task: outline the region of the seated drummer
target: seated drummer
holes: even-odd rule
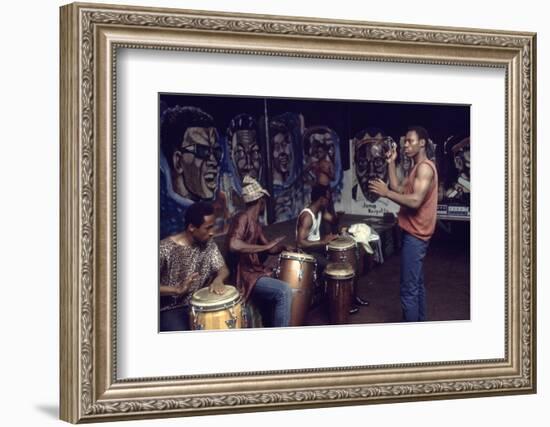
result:
[[[330,204],[331,196],[330,186],[317,184],[311,189],[311,201],[310,205],[302,210],[298,217],[296,231],[297,248],[315,257],[317,261],[317,276],[319,280],[328,262],[325,252],[326,245],[337,237],[337,235],[330,233],[321,238],[321,227],[323,221],[332,222],[333,218],[331,213],[327,211]]]
[[[264,214],[266,206],[266,199],[270,195],[258,182],[249,176],[245,176],[243,183],[242,197],[246,205],[246,210],[238,213],[232,219],[226,238],[226,245],[231,267],[235,264],[235,283],[247,302],[249,298],[263,306],[268,305],[274,308],[272,327],[284,327],[289,325],[291,313],[292,295],[291,287],[285,282],[274,278],[272,269],[263,265],[259,258],[259,254],[276,254],[281,252],[284,248],[281,242],[286,238],[282,236],[270,241],[265,237],[259,219]]]
[[[161,240],[159,250],[160,314],[160,331],[170,331],[189,330],[189,302],[194,292],[208,285],[211,292],[222,295],[224,291],[224,281],[229,277],[229,271],[218,248],[211,238],[214,234],[215,226],[215,218],[213,206],[209,203],[199,202],[191,205],[185,212],[185,229],[181,232]]]
[[[330,242],[339,236],[330,233],[321,238],[320,231],[323,220],[329,223],[334,223],[334,218],[332,213],[328,211],[331,198],[331,194],[330,187],[317,184],[312,188],[311,195],[311,204],[300,213],[297,223],[297,247],[307,253],[315,257],[317,261],[317,277],[320,279],[328,263],[325,248]],[[368,306],[370,302],[355,295],[352,308],[350,310],[350,314],[358,313],[358,305]]]

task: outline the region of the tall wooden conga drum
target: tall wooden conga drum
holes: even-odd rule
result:
[[[332,262],[349,263],[356,272],[358,263],[358,256],[357,245],[355,241],[351,236],[341,235],[340,236],[328,243],[326,248],[327,250],[327,257],[331,263]]]
[[[277,278],[289,284],[292,289],[293,298],[292,299],[292,304],[290,326],[300,326],[304,324],[304,320],[311,303],[312,289],[313,284],[316,279],[316,260],[313,256],[303,253],[284,251],[279,256],[279,263],[276,272]]]
[[[326,268],[324,273],[326,282],[326,292],[328,299],[329,316],[331,324],[343,324],[348,323],[349,313],[351,307],[353,292],[353,283],[355,275],[353,267],[348,263],[329,263]]]
[[[226,284],[224,293],[220,295],[210,292],[208,288],[202,288],[195,292],[191,298],[190,303],[190,326],[192,330],[236,329],[244,327],[243,317],[243,313],[240,294],[236,288]]]

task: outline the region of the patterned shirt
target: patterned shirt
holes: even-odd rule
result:
[[[192,283],[186,294],[179,296],[175,296],[161,297],[161,310],[167,308],[173,308],[188,304],[194,292],[208,284],[217,273],[225,264],[224,260],[216,244],[211,240],[204,245],[194,244],[190,245],[177,243],[170,238],[161,240],[159,248],[159,286],[176,286],[181,285],[188,276],[195,272],[199,274],[199,278]]]

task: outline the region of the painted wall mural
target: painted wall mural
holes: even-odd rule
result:
[[[298,215],[303,206],[303,186],[300,179],[302,171],[302,157],[301,142],[304,129],[304,119],[302,115],[289,112],[285,112],[268,120],[269,124],[269,138],[270,154],[272,161],[271,173],[275,222],[293,219]]]
[[[161,149],[160,162],[160,214],[161,218],[160,231],[161,237],[176,233],[183,228],[183,215],[187,207],[194,202],[202,200],[213,202],[222,218],[227,216],[226,207],[223,194],[218,191],[223,150],[218,132],[214,124],[212,116],[199,108],[191,106],[175,106],[164,111],[160,119],[160,145]]]
[[[340,138],[336,132],[327,126],[313,126],[306,129],[302,141],[302,145],[304,157],[304,169],[303,169],[305,201],[306,204],[310,202],[310,193],[312,186],[316,183],[331,186],[333,193],[333,199],[336,205],[341,202],[341,194],[343,186],[343,179],[341,155]]]
[[[265,181],[263,172],[265,167],[265,160],[262,154],[260,135],[257,121],[251,114],[241,113],[232,118],[226,130],[224,142],[224,150],[226,162],[224,163],[222,179],[222,190],[226,196],[228,201],[228,209],[231,215],[236,211],[244,209],[245,205],[241,197],[242,191],[242,183],[245,176],[249,175],[265,186]]]
[[[191,204],[200,200],[212,202],[215,208],[217,232],[222,233],[227,230],[232,215],[245,207],[241,196],[243,178],[249,174],[272,193],[268,211],[262,221],[266,224],[295,219],[303,207],[309,203],[311,187],[316,183],[330,185],[336,210],[357,214],[378,216],[399,211],[397,204],[368,192],[368,180],[376,178],[389,182],[385,155],[394,143],[398,149],[397,172],[400,179],[410,172],[411,162],[403,153],[404,135],[410,124],[421,124],[427,128],[432,138],[429,143],[428,156],[436,162],[440,179],[439,198],[441,215],[469,215],[470,165],[469,107],[436,105],[226,96],[159,94],[159,233],[161,239],[182,230],[185,210]]]

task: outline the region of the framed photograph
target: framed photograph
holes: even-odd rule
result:
[[[61,418],[72,423],[178,416],[528,393],[536,392],[536,119],[536,34],[528,33],[101,5],[73,4],[61,7],[61,147],[60,326]]]

